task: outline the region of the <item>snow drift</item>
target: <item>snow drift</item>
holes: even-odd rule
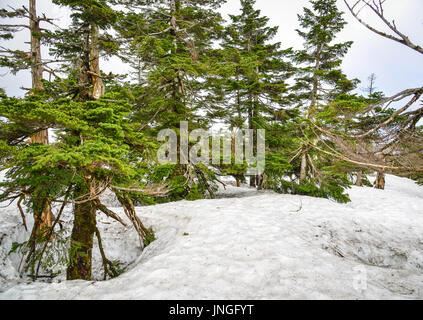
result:
[[[352,202],[346,205],[335,203],[329,200],[256,191],[247,187],[239,188],[232,186],[221,192],[219,200],[184,201],[148,207],[137,207],[137,213],[148,226],[153,226],[158,239],[142,252],[133,232],[106,218],[99,219],[103,227],[105,249],[107,254],[127,262],[127,271],[117,278],[107,281],[64,281],[58,278],[51,283],[29,283],[19,279],[15,270],[17,261],[6,254],[10,248],[11,240],[20,227],[18,213],[10,209],[0,214],[0,291],[0,299],[423,299],[423,188],[408,179],[388,176],[386,191],[354,187],[349,191]]]

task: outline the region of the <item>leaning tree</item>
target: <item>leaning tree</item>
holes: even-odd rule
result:
[[[329,155],[356,165],[375,170],[379,172],[376,187],[384,188],[383,172],[396,172],[400,174],[419,175],[423,172],[423,159],[422,155],[423,147],[422,132],[420,122],[423,115],[423,105],[418,103],[423,94],[423,86],[404,90],[389,97],[381,97],[360,106],[355,104],[356,108],[353,113],[334,124],[325,125],[316,121],[312,122],[315,129],[328,137],[334,142],[338,149],[323,150]],[[394,20],[387,17],[384,8],[385,0],[374,1],[364,0],[353,1],[343,0],[349,11],[357,21],[373,32],[385,38],[392,40],[405,46],[423,55],[423,48],[408,37],[397,25]],[[361,14],[366,10],[372,12],[389,31],[384,31],[366,21]],[[339,129],[355,122],[353,130],[347,131]],[[363,119],[368,119],[367,126],[357,126],[356,123],[362,123]],[[354,104],[343,102],[348,108]]]

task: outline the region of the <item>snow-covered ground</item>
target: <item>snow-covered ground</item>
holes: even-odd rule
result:
[[[110,281],[56,281],[52,283],[29,283],[12,276],[17,261],[4,254],[11,246],[11,234],[17,235],[18,214],[0,214],[0,276],[4,278],[0,283],[0,299],[423,299],[423,189],[409,179],[387,176],[387,190],[353,187],[349,192],[353,202],[343,205],[328,200],[299,196],[281,195],[270,192],[258,192],[247,187],[237,188],[230,185],[216,200],[184,201],[154,206],[137,208],[137,212],[146,224],[153,227],[158,238],[137,257],[139,251],[134,233],[102,217],[106,254],[130,262],[127,272]]]

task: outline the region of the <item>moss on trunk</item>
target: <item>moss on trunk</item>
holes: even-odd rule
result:
[[[92,202],[81,203],[83,204],[75,204],[74,215],[74,223],[71,238],[71,242],[69,254],[69,265],[67,271],[67,279],[70,280],[80,279],[85,280],[91,280],[92,258],[93,240],[96,229],[96,210]],[[81,186],[78,191],[78,196],[89,194],[89,188],[86,186]]]

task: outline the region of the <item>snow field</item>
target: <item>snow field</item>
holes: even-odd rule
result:
[[[137,213],[148,226],[153,226],[158,239],[142,252],[136,235],[131,228],[126,228],[107,218],[98,219],[103,232],[105,250],[110,259],[121,259],[128,267],[127,272],[112,280],[96,282],[76,281],[56,281],[52,283],[26,283],[12,276],[16,261],[1,254],[8,242],[0,242],[0,258],[7,266],[0,274],[7,274],[6,280],[0,280],[0,299],[423,299],[423,189],[407,179],[388,176],[386,191],[354,187],[349,191],[352,202],[345,205],[322,199],[254,191],[247,187],[237,188],[230,185],[216,200],[184,201],[148,207],[137,207]],[[7,240],[14,223],[4,224],[2,216],[0,232]],[[20,218],[8,212],[7,216],[18,224]],[[97,261],[94,273],[102,276],[102,270]],[[114,208],[116,212],[122,213],[121,208]]]

